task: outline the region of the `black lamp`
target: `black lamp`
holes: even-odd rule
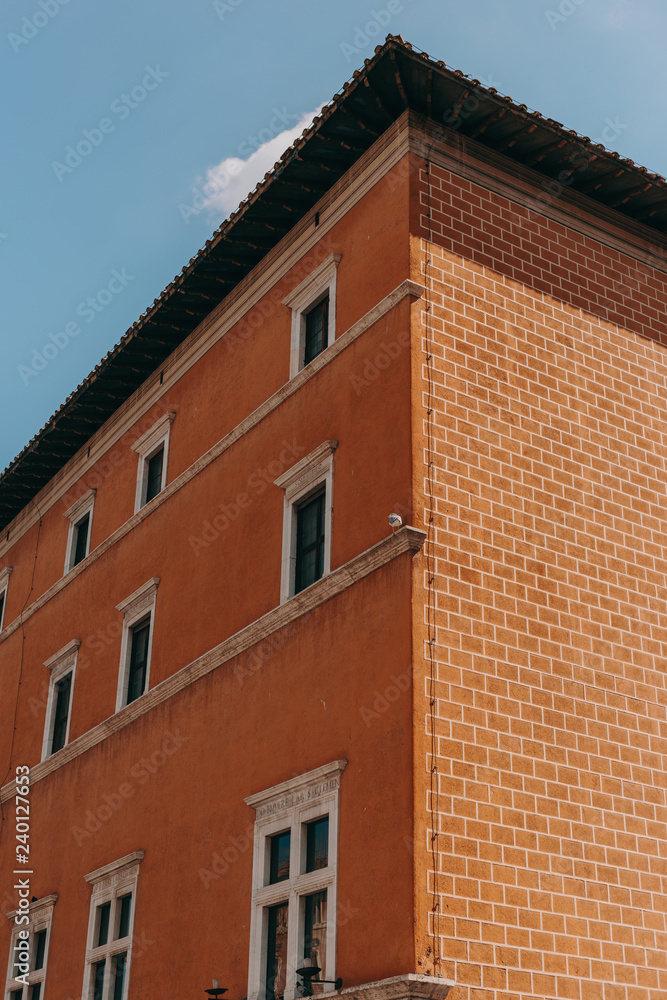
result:
[[[304,985],[304,996],[313,996],[313,982],[322,983],[333,984],[336,990],[340,990],[343,984],[343,979],[339,977],[335,981],[329,980],[315,980],[315,977],[321,972],[321,968],[313,964],[312,959],[305,958],[303,967],[296,970],[297,974],[302,977]]]
[[[218,1000],[223,994],[227,992],[226,988],[220,988],[220,982],[218,978],[213,978],[212,988],[205,990],[205,991],[212,1000]]]

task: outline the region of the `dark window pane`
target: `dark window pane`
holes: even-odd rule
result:
[[[328,332],[328,310],[329,300],[327,296],[306,315],[305,347],[304,354],[304,365],[308,364],[326,348]]]
[[[57,682],[55,695],[56,699],[56,705],[55,707],[52,746],[53,754],[64,746],[67,732],[72,674],[70,673]]]
[[[131,628],[131,646],[128,685],[127,704],[131,703],[144,693],[145,688],[150,628],[150,618]]]
[[[328,867],[328,845],[329,823],[328,816],[307,824],[306,873]]]
[[[22,1000],[23,991],[22,988],[11,990],[10,996],[11,1000]]]
[[[4,626],[3,625],[3,619],[5,599],[6,592],[4,590],[0,595],[0,627]]]
[[[39,982],[31,986],[30,996],[30,1000],[40,1000],[42,984],[43,983]]]
[[[296,555],[295,594],[322,577],[324,566],[324,520],[325,488],[315,496],[310,498],[297,509],[297,538]]]
[[[106,962],[106,960],[103,960],[96,963],[93,967],[93,1000],[102,1000]]]
[[[119,898],[120,908],[120,914],[118,934],[117,937],[122,938],[128,936],[129,932],[130,922],[131,902],[132,896],[129,894]]]
[[[123,1000],[123,991],[126,967],[127,953],[123,953],[116,956],[114,962],[114,985],[113,1000]]]
[[[305,907],[304,936],[303,958],[310,958],[313,965],[319,967],[322,971],[320,975],[323,979],[326,974],[326,947],[327,925],[327,891],[324,890],[305,897]],[[316,992],[321,992],[324,987],[313,983]]]
[[[147,503],[161,491],[162,485],[162,473],[164,450],[161,449],[148,460],[147,476],[146,495],[145,502]]]
[[[81,562],[85,557],[87,553],[87,548],[90,519],[90,514],[86,514],[76,525],[74,529],[75,533],[75,548],[74,557],[72,565],[74,566]]]
[[[33,942],[33,949],[34,961],[33,970],[39,970],[44,967],[44,963],[47,929],[42,929],[35,934]]]
[[[97,946],[105,945],[108,941],[111,903],[108,902],[98,907],[98,927]]]
[[[283,997],[286,983],[287,955],[287,932],[288,904],[284,903],[268,908],[268,917],[267,963],[266,978],[266,1000]]]
[[[290,872],[290,830],[270,838],[270,875],[269,879],[270,883],[274,883],[288,879]]]

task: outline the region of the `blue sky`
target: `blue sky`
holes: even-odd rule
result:
[[[1,402],[0,469],[5,467],[242,200],[317,109],[335,94],[388,32],[399,34],[434,57],[591,138],[615,135],[607,145],[652,170],[666,175],[664,41],[667,36],[667,3],[659,0],[336,0],[75,0],[3,0],[0,12],[0,89],[3,95],[0,224],[0,398]],[[85,140],[91,150],[79,160],[66,150]]]

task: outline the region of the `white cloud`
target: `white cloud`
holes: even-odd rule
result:
[[[208,168],[205,181],[201,185],[204,196],[203,208],[217,215],[226,216],[233,212],[263,178],[285,151],[312,121],[322,108],[303,114],[292,127],[276,133],[277,129],[297,117],[274,108],[275,113],[267,128],[260,130],[257,136],[248,138],[239,144],[238,151],[242,154],[249,150],[250,155],[245,158],[237,156],[227,157],[215,166]],[[259,145],[265,133],[268,137]]]

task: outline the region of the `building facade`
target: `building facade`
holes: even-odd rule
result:
[[[329,991],[360,998],[651,1000],[667,995],[665,591],[667,191],[663,180],[389,38],[0,478],[0,675],[2,687],[2,871],[7,872],[0,954],[7,956],[6,997],[15,1000],[144,1000],[202,994],[217,978],[233,1000],[262,1000]]]

